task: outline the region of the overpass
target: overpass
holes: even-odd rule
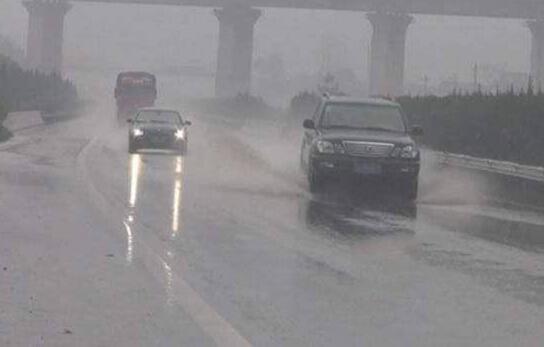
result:
[[[189,6],[213,8],[219,24],[219,37],[215,92],[218,97],[226,97],[250,91],[254,28],[264,8],[320,9],[327,10],[366,12],[373,29],[371,45],[369,73],[371,94],[400,95],[403,91],[405,48],[406,34],[415,14],[455,16],[471,16],[525,19],[532,36],[531,73],[537,84],[544,86],[544,0],[345,0],[69,0],[22,0],[29,14],[27,49],[27,59],[30,67],[47,72],[60,72],[62,67],[62,52],[64,16],[76,2],[119,3],[138,5]]]
[[[536,19],[543,9],[544,3],[540,0],[415,0],[70,0],[74,2],[115,3],[134,4],[159,5],[205,7],[212,7],[217,8],[237,4],[261,8],[313,9],[329,10],[372,12],[378,11],[395,12],[428,15],[463,16],[529,19]]]

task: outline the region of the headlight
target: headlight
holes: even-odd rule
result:
[[[185,138],[185,130],[183,129],[178,129],[175,134],[176,139],[180,139],[180,140]]]
[[[143,135],[144,133],[142,129],[136,128],[134,129],[133,130],[133,136],[138,137]]]
[[[419,152],[417,148],[413,145],[407,145],[402,147],[398,147],[394,149],[391,155],[394,157],[398,157],[406,159],[414,159],[418,157],[419,156]]]
[[[320,140],[316,142],[315,146],[318,153],[329,154],[335,154],[333,153],[341,154],[345,154],[346,152],[344,147],[342,143],[335,143],[328,141],[324,140]]]
[[[316,148],[319,153],[330,154],[336,153],[335,152],[335,151],[333,143],[329,141],[325,141],[321,140],[316,142]]]

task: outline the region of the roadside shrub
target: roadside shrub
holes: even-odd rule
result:
[[[4,122],[6,118],[8,113],[8,109],[6,108],[2,102],[0,102],[0,142],[4,141],[10,138],[12,135],[9,131],[9,130],[3,127],[3,122]]]
[[[544,102],[544,96],[541,92],[535,93],[528,87],[529,92],[515,93],[511,90],[505,93],[487,94],[480,92],[464,95],[454,94],[443,97],[430,96],[420,97],[403,97],[399,100],[413,124],[420,124],[425,128],[425,134],[420,141],[424,144],[437,150],[488,158],[542,166],[544,162]]]
[[[7,116],[8,111],[6,107],[5,108],[4,103],[0,102],[0,127],[1,127]]]
[[[0,55],[0,100],[3,100],[8,108],[13,111],[39,110],[51,113],[60,110],[70,109],[76,106],[78,102],[78,95],[76,87],[69,81],[56,74],[45,74],[35,71],[30,71],[22,69],[19,65],[8,58]]]

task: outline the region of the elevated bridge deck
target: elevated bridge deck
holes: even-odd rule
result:
[[[370,12],[380,10],[415,14],[430,15],[461,16],[496,17],[501,18],[535,19],[544,17],[544,0],[418,0],[395,0],[387,1],[365,0],[249,0],[242,3],[255,7],[269,8],[314,9]],[[75,2],[116,3],[132,4],[163,5],[205,7],[222,7],[232,4],[239,4],[241,0],[70,0]]]

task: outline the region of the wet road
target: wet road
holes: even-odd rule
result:
[[[544,212],[488,202],[494,188],[484,177],[427,165],[422,176],[421,198],[417,205],[402,204],[386,191],[370,187],[355,192],[340,187],[318,196],[311,196],[296,169],[297,148],[288,141],[280,142],[272,136],[246,136],[248,132],[228,130],[194,118],[189,153],[185,158],[161,153],[127,154],[125,131],[97,125],[96,118],[90,118],[22,132],[10,143],[0,145],[0,239],[0,345],[177,346],[181,345],[340,346],[541,346],[544,339]]]

